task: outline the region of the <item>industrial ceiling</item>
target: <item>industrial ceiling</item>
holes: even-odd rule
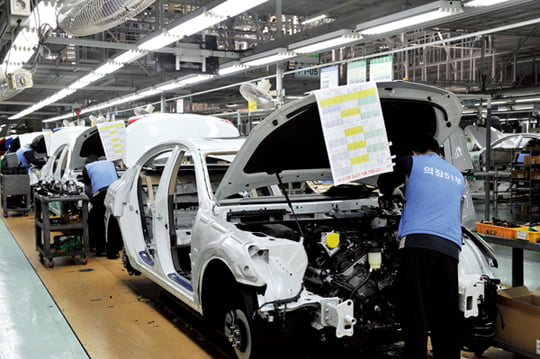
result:
[[[116,56],[132,49],[140,42],[216,3],[203,0],[172,2],[157,0],[136,16],[110,29],[87,36],[69,36],[60,27],[43,33],[38,51],[24,68],[32,74],[33,85],[8,98],[0,99],[0,122],[25,125],[67,114],[71,116],[80,110],[197,73],[205,72],[210,74],[227,64],[277,48],[287,49],[291,44],[320,37],[338,30],[359,31],[363,24],[377,23],[379,19],[432,4],[433,0],[297,0],[293,1],[269,0],[247,11],[166,46],[152,51],[106,76],[50,104],[16,119],[18,113],[64,89]],[[319,87],[319,79],[295,77],[293,65],[324,65],[350,59],[371,58],[384,55],[393,55],[396,78],[427,83],[464,93],[489,93],[495,96],[517,96],[540,92],[540,0],[509,0],[495,5],[379,35],[368,35],[344,47],[319,51],[316,56],[297,55],[280,64],[280,70],[285,74],[282,85],[275,82],[276,65],[255,66],[231,75],[213,77],[209,80],[90,112],[83,112],[80,117],[110,113],[126,118],[132,115],[134,107],[152,103],[160,110],[162,105],[171,110],[176,99],[184,99],[192,111],[207,113],[231,111],[247,107],[239,92],[239,83],[268,77],[274,88],[282,86],[287,96],[298,96]],[[21,27],[9,24],[8,0],[0,0],[0,63],[5,57]],[[469,0],[443,1],[462,8]],[[324,14],[324,19],[308,23],[303,22]],[[48,123],[52,128],[63,122]]]

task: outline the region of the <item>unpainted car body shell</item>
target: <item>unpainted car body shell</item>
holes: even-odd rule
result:
[[[321,136],[309,134],[310,128],[294,125],[303,111],[312,111],[305,117],[313,125],[317,125],[315,96],[310,95],[274,112],[253,130],[247,139],[166,139],[146,149],[119,180],[110,186],[105,201],[108,212],[118,223],[127,258],[132,268],[144,274],[203,315],[205,311],[202,301],[206,269],[216,261],[228,268],[237,283],[258,289],[257,306],[262,313],[278,309],[289,311],[309,307],[326,314],[316,316],[317,325],[335,327],[337,337],[353,334],[352,301],[345,298],[319,295],[306,290],[302,283],[308,264],[308,256],[301,240],[287,240],[263,233],[241,229],[238,222],[231,220],[235,213],[274,212],[291,221],[296,218],[309,218],[313,221],[330,219],[329,213],[352,213],[362,208],[371,208],[377,204],[377,198],[322,198],[304,202],[300,200],[293,202],[294,214],[283,198],[261,200],[257,198],[241,198],[236,195],[250,189],[275,185],[277,174],[285,183],[319,180],[332,180],[327,158]],[[392,103],[403,101],[414,105],[406,108],[433,107],[431,123],[423,123],[441,144],[457,129],[462,109],[454,94],[429,86],[402,82],[377,83],[381,100],[387,101],[386,109],[393,122],[386,125],[406,129],[409,135],[422,128],[406,121],[424,121],[414,114],[404,115],[401,122],[399,111],[393,113]],[[178,271],[173,260],[170,231],[174,226],[168,213],[171,185],[171,178],[175,177],[182,153],[190,153],[197,181],[198,206],[190,234],[190,276],[185,276]],[[467,300],[478,303],[483,294],[481,275],[491,276],[489,261],[493,259],[493,253],[488,245],[472,233],[465,237],[459,265],[461,304],[465,317],[478,316],[478,306],[466,306]],[[150,205],[153,227],[153,239],[149,242],[143,234],[142,209],[139,205],[139,175],[148,160],[167,151],[168,159],[162,171],[154,202]],[[238,152],[215,192],[208,180],[206,157],[208,153],[231,153]],[[303,162],[310,153],[313,157],[308,167]],[[368,184],[376,183],[376,177],[363,179]],[[266,149],[275,149],[271,154]]]

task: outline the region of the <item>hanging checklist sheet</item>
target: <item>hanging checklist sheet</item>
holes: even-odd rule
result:
[[[341,184],[383,173],[392,171],[392,162],[378,91],[375,83],[368,82],[314,91],[317,99],[321,122],[333,178],[335,184]]]
[[[123,121],[115,121],[111,122],[100,123],[96,125],[98,129],[99,133],[104,149],[107,160],[114,161],[122,158],[123,150],[123,145],[125,134],[125,126]]]

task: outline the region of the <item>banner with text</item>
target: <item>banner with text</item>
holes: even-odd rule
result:
[[[389,81],[393,80],[393,56],[387,56],[383,57],[377,58],[370,60],[369,65],[370,81],[374,82],[379,81]]]
[[[107,160],[114,161],[122,158],[123,151],[123,147],[125,135],[125,126],[124,121],[119,121],[100,123],[96,125],[98,129],[99,133],[104,149]]]
[[[318,90],[314,92],[317,99],[321,122],[333,178],[335,184],[341,184],[383,173],[392,171],[392,160],[379,97],[377,88],[375,83],[369,82]]]
[[[329,88],[336,87],[339,85],[339,69],[338,65],[334,65],[336,66],[331,66],[323,68],[321,68],[320,75],[320,88],[323,89]]]
[[[362,60],[360,61],[351,62],[347,64],[347,84],[361,83],[367,81],[367,61]]]

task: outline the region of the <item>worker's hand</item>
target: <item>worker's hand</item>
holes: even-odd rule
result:
[[[378,203],[380,208],[383,209],[389,210],[393,208],[392,199],[392,197],[387,195],[383,195],[378,198]]]

